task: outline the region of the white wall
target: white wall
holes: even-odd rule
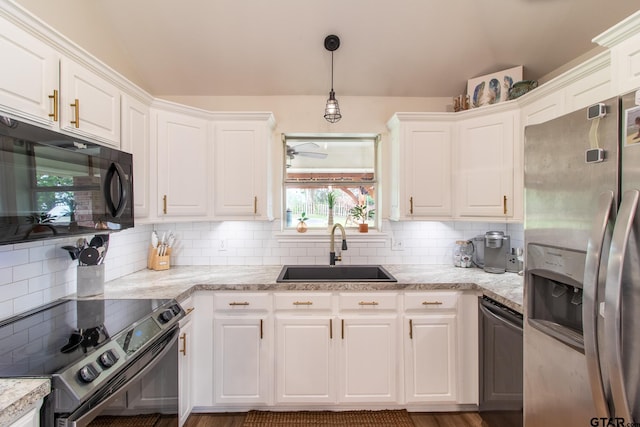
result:
[[[270,265],[293,264],[327,264],[329,247],[327,243],[300,243],[282,242],[279,222],[208,222],[155,225],[158,232],[173,230],[178,238],[171,261],[174,266],[199,265]],[[60,246],[74,244],[75,238],[69,238],[0,246],[0,320],[76,292],[76,264]],[[513,225],[461,222],[385,222],[383,227],[388,237],[374,243],[349,243],[349,249],[343,253],[343,264],[451,264],[452,250],[455,240],[469,238],[489,230],[505,231],[512,236],[512,247],[523,247],[522,225]],[[109,249],[105,261],[105,274],[108,281],[145,268],[150,235],[154,225],[143,225],[111,235]],[[404,251],[391,251],[391,238],[403,240]],[[226,251],[219,251],[221,238],[225,240]]]

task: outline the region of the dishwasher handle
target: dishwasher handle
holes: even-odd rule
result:
[[[523,330],[523,319],[519,316],[507,309],[504,309],[484,299],[481,299],[479,307],[482,313],[486,316],[494,319],[508,326],[517,331],[522,332]]]

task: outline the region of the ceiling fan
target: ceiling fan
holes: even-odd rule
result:
[[[290,167],[290,161],[294,159],[297,156],[315,158],[319,159],[323,159],[327,157],[327,153],[324,153],[312,151],[306,151],[311,149],[320,148],[318,144],[311,142],[304,143],[293,146],[286,145],[286,155],[289,160],[287,167]]]

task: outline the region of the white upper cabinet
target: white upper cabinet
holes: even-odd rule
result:
[[[60,55],[52,48],[0,16],[0,55],[2,62],[0,69],[0,108],[12,114],[46,126],[58,126],[54,122],[58,120],[59,74],[59,65]]]
[[[391,211],[390,218],[394,220],[450,218],[452,214],[452,172],[451,168],[452,154],[452,123],[442,119],[442,114],[412,114],[396,113],[387,125],[391,132]]]
[[[215,131],[214,154],[214,215],[216,219],[236,219],[269,220],[273,219],[272,193],[270,186],[272,182],[272,132],[274,125],[274,119],[272,113],[238,113],[234,120],[214,121]]]
[[[154,132],[157,143],[157,212],[158,218],[171,217],[207,217],[209,209],[209,199],[211,190],[209,168],[210,162],[209,121],[181,113],[159,110],[153,112],[155,118],[154,122],[155,126]]]
[[[150,212],[150,161],[151,157],[150,150],[150,138],[149,134],[150,120],[150,108],[142,102],[128,95],[124,95],[122,99],[121,136],[122,150],[132,154],[134,161],[133,166],[134,172],[134,210],[136,218],[143,218],[148,216]]]
[[[477,217],[499,219],[512,219],[514,215],[514,146],[517,140],[516,133],[517,110],[513,109],[461,120],[458,124],[458,135],[455,156],[455,173],[456,217],[461,218]]]
[[[120,147],[120,91],[112,84],[85,67],[67,58],[62,58],[61,65],[61,73],[62,77],[61,88],[60,109],[61,127],[66,131],[98,140],[117,147]]]
[[[612,86],[615,94],[622,94],[640,88],[640,10],[593,39],[593,42],[610,49],[611,61],[611,72]]]

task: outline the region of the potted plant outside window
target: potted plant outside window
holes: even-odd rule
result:
[[[368,232],[368,223],[367,225],[366,220],[373,217],[373,210],[368,211],[367,205],[357,205],[350,209],[350,213],[354,220],[361,220],[361,223],[359,225],[359,230],[362,234]]]

